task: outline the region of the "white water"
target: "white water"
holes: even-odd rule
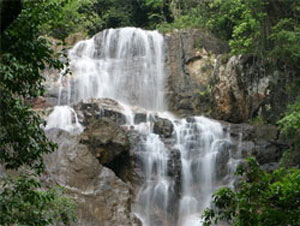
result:
[[[142,136],[141,147],[136,154],[142,163],[142,170],[144,174],[144,179],[138,193],[134,205],[134,211],[143,223],[143,226],[201,226],[200,217],[203,210],[210,205],[211,195],[215,189],[215,168],[216,156],[226,138],[221,126],[218,122],[202,117],[196,117],[189,120],[184,119],[179,120],[167,112],[167,106],[164,95],[165,82],[164,63],[165,62],[163,37],[157,31],[146,31],[135,28],[124,28],[120,29],[110,29],[98,34],[91,39],[78,42],[69,53],[72,75],[64,78],[60,76],[59,81],[60,85],[58,105],[64,103],[70,105],[81,100],[87,101],[91,98],[110,98],[118,101],[123,108],[123,112],[127,119],[127,123],[135,128]],[[173,144],[166,146],[160,137],[152,132],[150,119],[145,123],[134,125],[133,105],[146,109],[149,115],[156,111],[163,118],[168,118],[174,124]],[[83,129],[78,122],[76,113],[70,106],[57,106],[49,116],[46,129],[56,127],[72,132],[77,131],[81,132]],[[169,171],[168,164],[173,160],[169,149],[176,149],[180,155],[181,182],[179,191],[175,190],[176,183]],[[62,92],[68,93],[63,98]]]
[[[72,93],[71,102],[75,102],[79,100],[85,100],[91,98],[100,98],[105,97],[117,100],[128,105],[136,105],[149,110],[164,110],[165,106],[164,101],[164,85],[163,66],[164,62],[163,49],[163,38],[157,31],[151,32],[135,28],[126,28],[122,29],[110,29],[103,32],[88,40],[82,41],[76,44],[70,52],[69,56],[71,60],[71,68],[73,72],[73,85],[70,91]]]
[[[81,133],[83,130],[83,128],[78,121],[77,115],[73,108],[72,108],[68,106],[56,106],[51,114],[48,116],[46,130],[52,128],[57,128],[65,130],[71,133]]]
[[[204,117],[196,117],[188,121],[184,119],[175,127],[176,129],[177,142],[176,147],[180,150],[182,170],[182,178],[181,188],[182,194],[179,205],[178,225],[183,226],[197,226],[202,224],[199,221],[199,215],[210,203],[212,194],[215,190],[215,168],[216,156],[223,144],[224,140],[224,136],[222,127],[218,122],[210,120]]]

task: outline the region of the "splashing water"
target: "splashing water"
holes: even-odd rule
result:
[[[81,133],[83,130],[83,128],[78,121],[78,118],[76,113],[73,108],[72,108],[68,106],[56,106],[51,114],[48,116],[46,130],[52,128],[57,128],[65,130],[71,133]]]

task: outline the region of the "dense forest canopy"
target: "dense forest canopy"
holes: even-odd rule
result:
[[[65,222],[72,218],[72,202],[64,198],[59,198],[54,190],[46,191],[38,191],[42,184],[37,178],[44,170],[43,154],[54,152],[56,145],[48,141],[40,125],[46,123],[31,108],[28,100],[44,94],[43,79],[44,68],[62,69],[64,65],[60,60],[63,53],[54,53],[47,36],[63,40],[78,31],[89,37],[104,29],[128,26],[134,26],[149,29],[157,29],[164,33],[177,29],[199,28],[213,34],[230,45],[232,55],[244,54],[253,55],[264,70],[279,70],[285,72],[285,77],[294,76],[300,82],[300,0],[147,0],[31,0],[16,1],[0,0],[1,13],[0,92],[0,162],[8,169],[18,170],[25,166],[30,170],[30,174],[21,174],[16,178],[9,178],[2,184],[3,188],[0,193],[0,225],[20,224],[33,225],[48,225],[56,220]],[[244,178],[236,192],[229,189],[222,189],[215,194],[214,201],[218,211],[207,210],[205,216],[207,225],[216,220],[228,220],[237,225],[300,225],[299,213],[300,203],[299,170],[284,169],[268,174],[258,168],[255,161],[250,159],[247,170],[239,169],[238,174]],[[282,136],[290,143],[290,148],[286,153],[284,167],[300,167],[300,99],[295,95],[295,103],[291,104],[278,123]],[[299,83],[291,85],[291,90],[299,89]],[[54,208],[58,210],[49,215],[49,209]]]

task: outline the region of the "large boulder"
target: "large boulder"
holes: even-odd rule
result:
[[[153,126],[153,132],[159,135],[164,138],[170,138],[172,135],[174,130],[174,126],[172,122],[170,120],[162,118],[156,117],[155,117],[153,121],[154,125]]]
[[[78,221],[73,225],[106,226],[117,226],[121,225],[128,226],[136,226],[140,224],[131,213],[131,209],[130,205],[131,201],[129,186],[117,177],[113,171],[99,164],[98,160],[91,153],[88,146],[79,142],[79,138],[61,130],[53,129],[47,131],[48,137],[53,141],[57,142],[59,149],[45,158],[47,172],[46,176],[48,181],[62,186],[66,188],[68,194],[74,198],[77,204],[77,211]]]
[[[81,136],[80,142],[87,145],[91,153],[98,159],[99,163],[110,168],[121,178],[125,180],[125,178],[129,177],[130,161],[129,151],[130,147],[128,135],[126,130],[121,127],[110,119],[105,117],[94,121],[88,126]]]
[[[85,125],[84,126],[88,125],[91,121],[94,121],[103,117],[109,118],[112,121],[116,122],[116,123],[121,125],[126,123],[126,117],[123,112],[124,112],[124,110],[122,106],[116,101],[108,98],[100,98],[98,99],[91,99],[87,101],[82,101],[74,105],[73,107],[77,113],[78,114],[78,118],[81,124]]]

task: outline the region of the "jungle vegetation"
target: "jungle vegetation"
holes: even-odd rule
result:
[[[276,68],[283,71],[292,71],[300,79],[300,0],[138,0],[18,0],[14,1],[0,0],[1,21],[0,38],[1,47],[0,58],[0,162],[6,169],[19,171],[18,176],[6,178],[1,184],[3,188],[0,192],[0,225],[47,225],[59,222],[67,223],[74,218],[74,206],[72,201],[63,196],[61,191],[45,187],[39,178],[44,173],[44,164],[42,156],[55,150],[56,145],[48,141],[41,126],[46,123],[32,110],[28,100],[44,94],[43,79],[43,70],[47,68],[62,69],[64,64],[60,60],[63,52],[58,53],[53,51],[48,36],[62,40],[79,31],[89,37],[104,29],[127,26],[134,26],[149,29],[157,29],[164,33],[177,29],[199,28],[213,34],[230,45],[232,55],[241,54],[248,54],[256,56],[262,66],[268,68]],[[237,170],[240,181],[236,189],[222,188],[213,196],[214,208],[206,210],[204,218],[206,226],[218,220],[226,220],[235,225],[299,225],[300,193],[300,173],[298,169],[300,162],[300,98],[295,97],[295,102],[291,104],[277,124],[281,129],[281,133],[290,144],[290,148],[285,155],[286,160],[282,164],[283,168],[272,173],[267,173],[261,170],[254,159],[247,160],[246,164]]]

